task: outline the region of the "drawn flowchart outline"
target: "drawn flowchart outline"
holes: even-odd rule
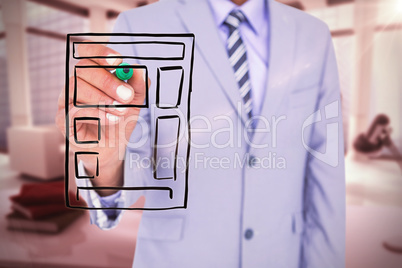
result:
[[[108,34],[100,33],[76,33],[72,34],[67,34],[66,55],[66,75],[65,98],[66,147],[65,170],[65,194],[66,206],[71,208],[91,210],[104,209],[108,210],[112,209],[127,210],[165,210],[183,208],[187,208],[188,190],[189,161],[191,140],[190,117],[190,103],[192,88],[192,80],[194,61],[195,35],[191,33],[175,33],[171,34],[147,33],[112,33]],[[69,89],[70,47],[72,43],[72,59],[97,58],[105,58],[108,56],[93,56],[81,57],[75,55],[75,45],[80,44],[95,44],[154,45],[168,45],[182,46],[182,51],[181,55],[173,57],[129,56],[115,56],[112,58],[125,58],[141,60],[160,61],[178,61],[186,59],[186,44],[182,42],[154,41],[126,42],[71,42],[72,38],[79,38],[85,36],[99,36],[108,37],[119,36],[123,37],[170,38],[192,38],[190,51],[191,55],[187,56],[189,63],[187,109],[186,119],[188,140],[187,141],[185,168],[184,193],[183,204],[179,206],[134,208],[128,207],[116,207],[100,208],[71,205],[68,193],[69,191],[69,167],[70,163],[69,158],[70,147],[69,143],[70,131],[69,103],[70,95]],[[166,110],[175,109],[180,105],[182,95],[183,81],[184,71],[183,67],[174,65],[158,68],[157,95],[157,108]],[[171,107],[159,107],[159,76],[161,70],[181,70],[181,75],[177,103]],[[74,141],[81,144],[92,143],[98,143],[101,138],[101,129],[100,118],[90,117],[74,117]],[[110,67],[117,68],[144,68],[146,73],[146,78],[148,78],[148,69],[146,65],[113,66],[81,66],[74,67],[74,94],[73,101],[74,107],[83,108],[105,107],[110,108],[129,107],[149,108],[149,90],[148,79],[145,79],[146,83],[146,92],[145,103],[142,105],[77,105],[76,99],[77,93],[76,72],[77,68],[106,68]],[[98,137],[97,141],[79,141],[77,137],[76,128],[76,122],[80,120],[98,120]],[[76,199],[79,200],[79,190],[115,190],[148,191],[167,191],[170,199],[174,198],[174,191],[171,187],[159,186],[131,187],[124,186],[118,187],[89,187],[77,186]],[[157,178],[154,164],[152,169],[153,179],[157,180],[170,179],[176,181],[176,169],[179,133],[180,131],[180,119],[177,115],[167,114],[165,115],[156,117],[156,128],[154,150],[153,158],[156,157],[156,145],[158,136],[157,129],[159,120],[179,118],[175,150],[175,157],[174,176],[170,178]],[[98,153],[92,152],[79,151],[74,153],[75,175],[77,179],[94,179],[95,176],[86,176],[80,177],[78,170],[78,160],[77,156],[80,154],[92,154],[96,156],[97,162],[97,167],[96,176],[99,176],[99,162]]]

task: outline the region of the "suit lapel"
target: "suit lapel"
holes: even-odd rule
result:
[[[204,0],[182,0],[183,6],[178,9],[178,14],[184,25],[187,31],[195,34],[195,44],[221,88],[233,107],[237,114],[242,117],[243,124],[248,119],[242,105],[238,108],[242,101],[238,90],[238,86],[235,79],[232,68],[228,60],[226,49],[222,41],[217,28],[208,3]]]
[[[261,110],[261,115],[270,120],[272,116],[277,115],[279,109],[282,104],[285,97],[288,93],[290,80],[292,72],[296,42],[296,26],[293,19],[285,12],[284,13],[282,5],[272,0],[268,0],[270,19],[270,37],[269,66],[266,90]],[[254,141],[258,143],[265,136],[261,135],[254,135]],[[262,127],[264,123],[259,119],[257,126],[257,128]]]
[[[242,119],[243,123],[247,120],[247,116],[243,108],[241,99],[231,65],[228,60],[226,49],[222,42],[208,3],[204,0],[182,0],[182,5],[178,10],[178,14],[187,31],[195,34],[195,44],[224,93],[232,105],[233,108]],[[261,114],[269,119],[277,113],[289,89],[289,84],[292,72],[295,49],[296,33],[296,26],[293,19],[284,11],[282,5],[272,0],[268,0],[268,11],[270,15],[270,29],[269,66],[266,90],[262,105]],[[264,137],[257,134],[254,138],[256,141]],[[256,128],[261,127],[262,121],[259,121]]]

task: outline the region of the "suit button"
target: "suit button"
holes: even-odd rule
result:
[[[245,232],[244,237],[245,235],[245,239],[250,240],[253,236],[253,230],[251,229],[247,229]]]
[[[249,158],[248,163],[249,167],[255,167],[257,164],[257,159],[256,157],[251,155]]]

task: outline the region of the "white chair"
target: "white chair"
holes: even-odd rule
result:
[[[64,139],[59,130],[53,125],[46,125],[42,126],[23,126],[11,127],[7,130],[8,148],[11,168],[23,174],[42,180],[48,180],[58,178],[64,176]]]

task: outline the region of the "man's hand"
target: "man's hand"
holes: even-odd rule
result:
[[[68,102],[69,116],[69,138],[71,151],[90,151],[99,153],[99,176],[91,182],[96,186],[121,186],[123,182],[123,160],[127,143],[136,124],[140,108],[84,108],[74,107],[73,101],[74,95],[74,75],[69,79],[69,98]],[[145,96],[145,76],[142,69],[134,69],[134,74],[126,83],[118,79],[114,74],[109,72],[114,69],[98,68],[77,68],[77,105],[92,104],[108,105],[117,104],[134,104],[139,105],[143,104]],[[95,117],[100,118],[101,126],[101,139],[98,144],[76,144],[74,140],[73,117]],[[87,56],[121,56],[117,52],[105,46],[96,44],[82,44],[77,47],[78,54],[82,57]],[[98,136],[97,121],[81,121],[77,120],[77,140],[97,140]],[[58,100],[58,112],[56,118],[56,124],[64,135],[66,134],[65,125],[65,94],[63,89]],[[81,59],[77,65],[119,65],[123,59],[107,58],[101,59]],[[96,163],[86,155],[79,158],[84,164],[87,173],[92,175],[96,173]],[[115,191],[99,191],[99,195],[109,195]]]

